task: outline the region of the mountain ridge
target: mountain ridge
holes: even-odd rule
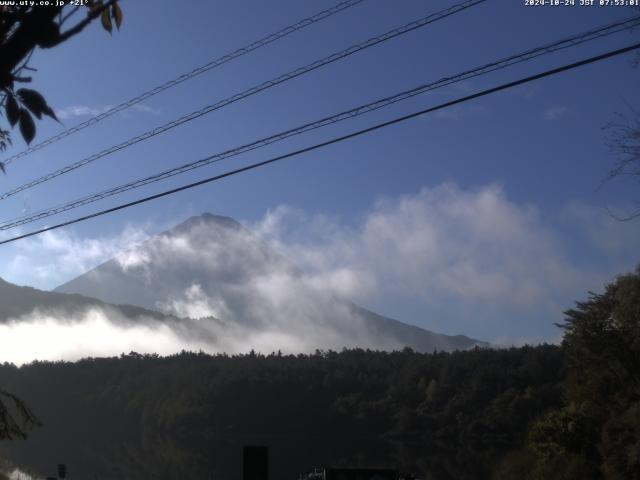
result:
[[[98,299],[75,293],[69,293],[53,292],[37,289],[33,287],[17,285],[0,278],[0,322],[21,317],[32,313],[37,309],[48,311],[62,311],[71,315],[93,307],[104,308],[114,308],[122,312],[128,318],[145,317],[157,319],[163,319],[169,316],[159,312],[128,304],[111,304]]]

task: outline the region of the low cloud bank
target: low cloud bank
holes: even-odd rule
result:
[[[340,349],[345,346],[354,345],[391,349],[401,347],[391,342],[381,344],[372,337],[367,339],[366,326],[362,324],[357,336],[345,339],[344,332],[331,325],[298,324],[293,328],[279,323],[260,329],[210,318],[189,319],[168,323],[161,322],[156,319],[136,318],[135,322],[110,309],[90,308],[84,312],[70,317],[60,312],[52,313],[36,311],[28,315],[10,320],[0,325],[0,361],[20,365],[37,360],[57,361],[62,360],[73,361],[81,358],[112,356],[131,352],[170,355],[184,350],[211,353],[247,353],[252,350],[266,354],[280,350],[284,353],[312,352],[318,349]]]
[[[110,356],[125,352],[136,351],[140,353],[149,353],[170,354],[190,346],[184,341],[167,325],[146,323],[138,325],[127,325],[122,318],[120,325],[116,324],[113,311],[108,315],[100,309],[89,309],[84,314],[73,317],[61,317],[56,314],[36,311],[29,315],[8,321],[0,326],[0,360],[14,363],[19,365],[36,360],[74,360],[84,357]]]

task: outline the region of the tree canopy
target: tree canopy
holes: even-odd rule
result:
[[[567,365],[567,375],[563,381],[564,403],[561,409],[548,412],[531,425],[529,432],[527,447],[510,466],[509,474],[523,468],[528,472],[524,479],[574,478],[615,479],[640,478],[640,266],[635,272],[619,276],[615,281],[606,286],[603,293],[589,293],[588,300],[577,302],[576,307],[565,312],[565,321],[560,325],[565,331],[562,346]]]

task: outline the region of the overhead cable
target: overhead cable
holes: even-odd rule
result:
[[[399,117],[323,142],[259,162],[175,188],[90,214],[3,240],[0,241],[0,245],[5,244],[74,224],[121,210],[206,184],[271,164],[350,139],[439,110],[463,103],[478,98],[580,67],[639,49],[640,43],[636,43],[632,45],[549,70],[494,87],[463,97]]]
[[[270,44],[295,32],[363,2],[364,0],[345,0],[328,9],[321,11],[294,24],[288,26],[263,38],[213,60],[192,70],[153,88],[115,106],[87,120],[48,138],[8,158],[1,163],[7,165],[18,159],[26,156],[73,134],[94,125],[115,114],[121,112],[158,94],[206,72],[216,68],[230,61]]]
[[[232,157],[281,141],[285,139],[368,113],[433,90],[483,75],[548,54],[638,26],[640,22],[640,15],[584,32],[480,66],[455,75],[444,77],[434,82],[423,84],[413,88],[297,127],[188,163],[77,199],[0,223],[0,231],[6,230],[87,205],[106,198],[153,183]]]
[[[479,4],[488,0],[468,0],[397,28],[346,49],[323,58],[229,97],[185,115],[177,119],[155,128],[119,144],[110,147],[22,185],[4,193],[0,194],[1,201],[23,191],[70,172],[106,156],[163,133],[178,126],[191,121],[236,102],[293,79],[361,51],[428,25]]]

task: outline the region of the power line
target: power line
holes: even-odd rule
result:
[[[85,221],[100,216],[154,200],[205,184],[271,164],[289,158],[353,138],[414,118],[442,109],[540,79],[626,53],[640,48],[640,42],[635,44],[576,62],[549,70],[488,89],[406,115],[320,143],[263,161],[252,164],[179,187],[123,204],[48,227],[0,241],[0,245],[16,241],[66,226]]]
[[[640,15],[587,31],[543,46],[528,50],[452,76],[444,77],[437,81],[425,84],[325,118],[257,140],[247,144],[191,162],[115,187],[56,206],[0,223],[0,231],[10,229],[86,205],[131,190],[198,168],[269,145],[276,142],[332,124],[371,112],[435,89],[473,78],[567,48],[635,27],[640,23]]]
[[[302,67],[296,69],[280,76],[215,103],[204,107],[163,125],[155,128],[119,144],[92,155],[13,189],[0,195],[0,201],[16,194],[74,170],[113,153],[158,135],[178,126],[248,97],[300,76],[366,49],[410,32],[460,12],[488,0],[468,0],[443,10],[407,24],[328,56]]]
[[[77,125],[44,140],[6,159],[3,163],[7,165],[18,159],[30,154],[97,123],[117,113],[127,109],[164,91],[235,59],[276,41],[304,28],[334,15],[342,11],[357,5],[366,0],[345,0],[328,9],[319,12],[294,24],[288,26],[263,38],[213,60],[186,73],[153,88]]]

